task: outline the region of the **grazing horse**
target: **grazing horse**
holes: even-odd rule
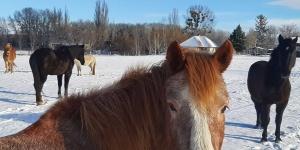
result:
[[[3,55],[4,63],[5,61],[5,66],[6,68],[5,73],[9,73],[7,72],[11,71],[9,72],[13,73],[14,65],[15,67],[14,61],[16,58],[16,52],[15,50],[10,43],[7,43],[7,44],[4,51]]]
[[[270,121],[270,108],[272,104],[276,104],[276,120],[275,118],[276,128],[275,135],[276,137],[275,142],[281,141],[280,134],[280,128],[282,120],[282,116],[285,109],[288,103],[289,98],[291,89],[291,85],[289,79],[291,71],[295,64],[296,58],[296,52],[295,50],[298,37],[293,40],[290,38],[285,39],[279,34],[279,44],[273,51],[268,62],[266,61],[259,61],[251,65],[250,70],[249,68],[247,83],[248,81],[248,89],[255,107],[257,115],[256,127],[262,126],[263,130],[261,142],[267,141],[267,131],[268,125]]]
[[[89,74],[94,75],[95,75],[95,71],[96,61],[95,56],[91,55],[85,55],[84,57],[85,61],[84,66],[89,66],[91,70],[89,73]],[[80,76],[82,75],[81,72],[81,64],[79,60],[76,59],[74,60],[77,67],[77,70],[78,74],[76,75]]]
[[[34,81],[34,86],[36,93],[36,101],[37,105],[39,105],[43,104],[41,93],[43,86],[47,79],[48,74],[49,75],[57,75],[58,83],[58,96],[61,97],[62,76],[65,75],[64,79],[64,83],[65,91],[64,96],[68,96],[68,86],[74,64],[74,59],[78,59],[83,65],[85,63],[84,58],[84,52],[83,45],[74,45],[70,46],[60,46],[57,50],[53,50],[49,48],[42,48],[38,49],[31,55],[29,60],[30,66],[32,70]]]
[[[220,150],[224,136],[224,132],[225,116],[224,112],[228,105],[229,96],[221,74],[223,73],[231,62],[233,50],[232,44],[227,40],[218,50],[215,54],[201,53],[189,51],[183,51],[178,42],[172,42],[169,46],[167,51],[166,60],[147,68],[138,67],[126,72],[119,81],[100,89],[93,89],[85,93],[73,94],[56,103],[35,123],[18,133],[7,137],[0,138],[0,149],[85,149],[92,150],[96,149],[113,150],[183,150],[191,149],[194,150]]]

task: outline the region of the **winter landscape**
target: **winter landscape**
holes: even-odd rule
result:
[[[251,64],[259,60],[268,60],[270,56],[259,56],[235,55],[229,68],[224,72],[223,76],[226,83],[228,91],[230,95],[230,110],[226,110],[226,125],[225,136],[222,149],[225,150],[267,150],[271,149],[282,150],[296,150],[300,149],[300,104],[299,100],[300,96],[300,58],[297,58],[296,66],[293,69],[290,77],[292,88],[289,103],[284,113],[283,120],[281,127],[281,137],[283,141],[279,143],[274,143],[275,121],[275,106],[271,107],[271,119],[268,130],[268,142],[262,143],[260,142],[262,130],[254,128],[256,117],[255,110],[247,88],[247,78],[248,70]],[[58,101],[57,96],[57,81],[56,76],[49,76],[43,88],[43,94],[46,104],[40,106],[36,106],[35,99],[35,92],[33,86],[33,79],[29,63],[29,55],[18,55],[15,63],[17,66],[13,74],[4,74],[5,68],[3,61],[0,61],[0,137],[13,134],[25,128],[36,121],[48,108]],[[117,56],[119,55],[109,56],[97,55],[96,76],[89,75],[89,67],[83,67],[82,76],[77,76],[77,71],[75,66],[73,69],[73,74],[70,80],[69,93],[74,93],[84,91],[94,87],[100,87],[118,80],[124,72],[130,67],[139,64],[148,66],[164,59],[165,55],[147,56]]]

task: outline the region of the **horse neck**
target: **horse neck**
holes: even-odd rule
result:
[[[289,77],[283,77],[280,71],[279,60],[276,58],[271,57],[271,59],[267,63],[266,67],[265,80],[267,85],[270,86],[275,87],[273,86],[279,87],[283,85],[286,81],[289,81]],[[287,67],[289,66],[285,66],[283,67]]]
[[[70,46],[69,45],[68,50],[73,58],[75,59],[80,52],[81,52],[81,48],[78,48],[74,46]]]
[[[122,149],[125,147],[130,147],[134,149],[153,149],[153,143],[164,143],[160,145],[167,145],[171,142],[170,128],[167,124],[168,119],[167,110],[167,104],[164,92],[164,84],[169,76],[170,76],[169,71],[165,71],[165,67],[157,66],[152,68],[150,72],[146,70],[140,69],[128,72],[123,76],[121,80],[113,85],[95,93],[94,98],[85,98],[93,101],[97,106],[106,106],[102,108],[93,109],[93,106],[85,105],[85,110],[81,112],[86,129],[91,133],[102,133],[107,136],[95,135],[93,138],[98,144],[103,146],[104,149]],[[93,124],[88,120],[98,120],[98,124]],[[115,115],[111,115],[107,118],[107,114],[111,114],[113,111]],[[107,124],[111,124],[108,127]]]

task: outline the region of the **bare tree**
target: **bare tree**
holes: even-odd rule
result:
[[[227,31],[219,30],[212,30],[210,34],[207,34],[207,37],[213,41],[218,45],[220,46],[221,45],[228,39],[231,33]]]
[[[275,46],[275,44],[277,40],[278,35],[278,31],[276,27],[274,25],[271,25],[267,26],[268,30],[266,36],[267,48],[270,49],[274,48]]]
[[[246,45],[247,49],[251,48],[256,46],[257,38],[257,32],[252,28],[251,27],[246,35]]]
[[[96,28],[96,34],[97,34],[95,38],[96,42],[96,46],[99,48],[101,48],[102,43],[106,40],[108,39],[108,25],[109,21],[108,14],[108,7],[104,0],[102,3],[102,5],[100,0],[98,0],[97,2],[96,0],[96,5],[95,9],[94,20]]]
[[[180,26],[180,24],[178,14],[178,10],[174,8],[172,12],[172,13],[169,14],[168,20],[170,25],[179,26]]]
[[[206,33],[210,33],[213,28],[215,24],[215,16],[213,12],[209,9],[200,5],[193,5],[195,6],[191,6],[187,11],[187,16],[185,16],[186,22],[185,32],[191,36],[196,35],[205,35]]]
[[[9,41],[8,37],[9,33],[9,30],[7,25],[6,20],[5,18],[0,18],[0,35],[1,47],[4,47],[6,43],[7,42]]]
[[[293,37],[298,36],[299,32],[299,30],[295,24],[290,24],[288,25],[286,24],[279,27],[279,29],[280,34],[281,34],[285,37]]]
[[[23,33],[25,37],[26,35],[26,44],[28,44],[31,48],[32,51],[37,41],[37,27],[38,17],[37,13],[34,9],[30,8],[25,8],[21,11],[16,11],[14,15],[14,19],[10,20],[16,22],[15,28],[20,28],[21,32],[22,35]],[[10,25],[14,25],[14,22],[13,24]]]
[[[17,24],[13,17],[9,16],[8,19],[8,24],[14,33],[14,35],[16,36],[18,43],[17,41],[19,49],[22,49],[23,35],[21,34],[21,30]]]
[[[72,22],[70,24],[70,36],[73,38],[71,38],[73,43],[79,44],[82,43],[82,39],[84,30],[85,28],[82,20],[78,20],[80,21]]]

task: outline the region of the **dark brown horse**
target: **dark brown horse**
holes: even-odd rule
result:
[[[78,59],[83,65],[85,63],[84,56],[84,52],[83,45],[74,45],[72,46],[60,46],[57,50],[53,50],[49,48],[41,48],[36,50],[30,57],[29,63],[32,70],[34,81],[34,86],[36,93],[36,101],[37,105],[39,105],[43,104],[41,93],[43,86],[47,79],[48,74],[49,75],[57,75],[58,83],[58,96],[61,97],[62,76],[65,75],[64,80],[65,93],[63,94],[68,97],[68,88],[69,80],[72,74],[72,70],[74,65],[74,59]]]
[[[13,73],[14,69],[13,71],[15,65],[14,62],[14,61],[16,58],[16,52],[15,50],[10,43],[7,43],[6,47],[5,48],[3,53],[3,57],[5,64],[5,69],[6,67],[5,73],[8,73],[9,72]]]
[[[0,149],[84,149],[91,150],[95,149],[114,150],[185,150],[189,149],[198,150],[220,150],[224,136],[224,125],[225,119],[224,112],[228,105],[228,94],[221,73],[225,71],[232,59],[233,48],[230,42],[226,41],[218,50],[214,55],[203,53],[190,52],[188,51],[184,52],[177,42],[171,43],[167,51],[166,60],[149,68],[136,68],[124,74],[120,81],[101,89],[95,89],[86,93],[74,94],[59,101],[42,116],[38,121],[19,133],[6,137],[0,138]]]
[[[279,45],[274,49],[268,62],[264,61],[259,61],[251,65],[248,75],[248,89],[250,93],[251,98],[254,103],[257,115],[256,127],[262,125],[263,129],[262,137],[261,141],[267,141],[267,130],[270,119],[269,114],[271,105],[276,103],[276,120],[275,118],[276,125],[275,137],[276,136],[275,142],[281,141],[280,134],[280,128],[282,120],[283,113],[288,103],[289,98],[291,89],[289,78],[291,71],[295,64],[296,58],[296,50],[297,37],[293,40],[290,38],[285,39],[279,34]]]

